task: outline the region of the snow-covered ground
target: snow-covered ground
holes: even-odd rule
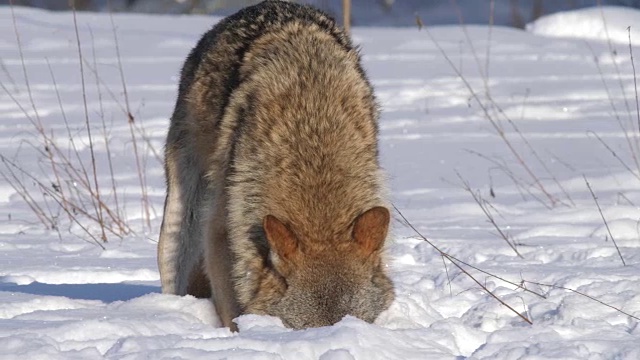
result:
[[[163,170],[153,151],[160,152],[173,105],[181,62],[201,34],[217,20],[209,17],[114,15],[123,70],[150,202],[150,227],[143,219],[140,202],[141,193],[111,21],[107,14],[78,14],[78,25],[84,60],[87,104],[104,203],[114,206],[102,124],[106,127],[122,216],[134,232],[121,238],[109,234],[103,250],[51,200],[36,183],[57,185],[42,139],[28,119],[39,121],[64,152],[75,158],[69,135],[85,165],[90,168],[80,67],[72,15],[17,8],[15,18],[23,50],[21,60],[9,7],[0,8],[0,144],[0,153],[34,177],[16,174],[47,214],[55,214],[59,231],[46,230],[24,200],[5,180],[0,180],[0,359],[161,359],[166,358],[345,359],[640,359],[640,177],[632,155],[640,156],[634,81],[628,46],[622,39],[609,46],[597,27],[583,25],[603,21],[599,10],[557,14],[530,26],[533,33],[505,28],[443,26],[426,29],[354,28],[353,38],[361,45],[365,64],[383,108],[380,142],[382,162],[389,175],[391,195],[396,206],[421,233],[444,252],[477,268],[461,266],[478,280],[477,284],[399,220],[395,222],[394,241],[389,247],[389,271],[396,286],[397,300],[373,325],[348,317],[332,327],[294,331],[284,328],[277,319],[254,316],[239,317],[240,333],[219,328],[209,301],[160,294],[155,251],[164,195]],[[609,33],[618,39],[640,22],[640,12],[604,8]],[[473,192],[522,256],[517,256],[473,199]],[[625,263],[624,267],[583,176],[589,181]],[[99,238],[96,222],[76,213],[80,223]],[[532,324],[497,301],[478,285],[483,285]],[[522,165],[499,134],[503,134],[535,178]],[[15,183],[6,165],[0,164],[3,174]],[[31,90],[24,84],[23,59]],[[519,284],[543,296],[524,291]],[[507,283],[480,270],[513,282]]]
[[[532,23],[527,25],[527,30],[538,35],[554,37],[565,37],[610,41],[628,45],[630,36],[632,43],[636,44],[640,42],[640,29],[636,26],[637,22],[638,10],[633,10],[626,7],[611,7],[594,7],[568,12],[562,12],[541,18]],[[603,17],[604,11],[607,14]]]
[[[352,24],[358,26],[415,26],[415,14],[420,15],[426,23],[434,25],[459,24],[461,16],[465,24],[489,24],[491,17],[495,25],[522,27],[527,22],[544,15],[565,11],[594,6],[598,4],[616,6],[640,7],[640,0],[529,0],[523,1],[503,0],[351,0],[352,11],[351,16]],[[90,11],[118,11],[142,13],[169,14],[195,13],[222,16],[230,14],[245,6],[256,4],[262,0],[83,0],[77,0],[76,3],[79,8]],[[17,4],[53,10],[70,10],[69,0],[0,0],[0,5]],[[342,15],[342,0],[289,0],[299,3],[310,4],[338,17]]]

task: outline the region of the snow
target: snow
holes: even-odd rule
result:
[[[616,43],[628,44],[630,34],[633,44],[640,42],[640,31],[636,26],[636,21],[640,15],[640,10],[627,7],[621,7],[609,6],[607,7],[594,7],[567,12],[561,12],[543,17],[527,25],[527,30],[538,35],[554,37],[566,37],[584,39],[594,39],[605,41],[609,40]]]
[[[460,24],[460,17],[467,24],[488,24],[491,17],[494,25],[523,27],[526,22],[543,15],[580,8],[591,7],[597,3],[593,0],[545,1],[541,4],[534,1],[517,2],[512,0],[458,0],[454,1],[448,0],[351,0],[351,22],[357,26],[402,26],[415,27],[415,15],[418,14],[424,22],[431,25]],[[91,11],[120,11],[144,13],[173,14],[191,13],[224,16],[234,13],[243,7],[258,3],[261,0],[203,0],[197,1],[169,0],[86,0],[75,4],[80,8]],[[342,0],[295,0],[295,2],[313,5],[341,20]],[[69,10],[68,0],[12,0],[14,4],[19,4],[53,10]],[[638,0],[597,0],[603,5],[618,5],[627,6],[627,9],[638,8]],[[8,5],[11,0],[0,0],[0,5]]]
[[[572,31],[603,19],[597,9],[551,15],[530,26],[530,32],[487,26],[411,28],[354,28],[353,38],[361,45],[365,65],[383,109],[380,127],[381,161],[388,174],[392,201],[421,233],[447,254],[513,283],[506,282],[462,264],[483,286],[534,323],[530,325],[491,296],[412,231],[395,215],[393,242],[388,249],[388,269],[396,287],[396,301],[373,325],[348,317],[331,327],[294,331],[284,328],[277,318],[249,315],[239,317],[239,334],[220,327],[209,300],[160,294],[155,251],[164,195],[163,169],[151,150],[161,150],[176,92],[178,71],[188,51],[217,18],[194,16],[114,15],[132,115],[149,142],[140,145],[152,209],[148,227],[141,212],[140,193],[110,17],[106,14],[78,13],[78,24],[85,61],[86,93],[101,186],[111,186],[101,119],[105,120],[122,210],[135,234],[109,238],[104,251],[62,212],[58,216],[60,232],[45,229],[17,192],[5,180],[0,180],[0,333],[0,359],[136,359],[140,358],[363,359],[640,359],[640,225],[640,182],[626,136],[638,155],[633,71],[624,37],[627,26],[640,22],[639,12],[604,7],[611,38],[618,42],[615,56],[598,32]],[[35,107],[47,131],[52,131],[65,151],[72,151],[56,91],[56,86],[80,157],[89,159],[80,73],[72,15],[16,7],[15,16]],[[9,7],[0,8],[0,82],[8,91],[0,90],[0,153],[15,162],[41,182],[54,182],[39,136],[24,114],[35,115],[25,83]],[[553,207],[503,141],[452,66],[456,67],[522,158],[557,202]],[[489,203],[486,207],[523,257],[518,257],[492,226],[463,183]],[[583,176],[587,178],[627,266],[623,265]],[[24,176],[26,188],[35,196],[42,191]],[[94,221],[82,218],[93,234],[99,235]],[[56,209],[56,203],[37,197],[40,204]],[[515,286],[521,283],[544,298]],[[100,86],[96,85],[93,50]],[[48,63],[57,81],[54,86]],[[113,205],[112,195],[103,200]]]

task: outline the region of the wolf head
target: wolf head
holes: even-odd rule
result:
[[[331,242],[332,246],[316,249],[305,247],[305,243],[296,237],[291,229],[275,217],[269,215],[264,218],[263,225],[266,236],[271,249],[271,266],[267,267],[261,279],[255,303],[251,304],[252,311],[279,317],[286,326],[296,329],[331,325],[339,321],[346,315],[351,315],[372,323],[382,311],[388,308],[394,297],[392,284],[382,268],[381,253],[388,229],[390,216],[388,210],[383,207],[375,207],[360,215],[354,220],[347,239]]]

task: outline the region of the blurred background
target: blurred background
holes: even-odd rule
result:
[[[488,24],[491,12],[491,4],[494,4],[494,24],[522,28],[525,24],[534,20],[540,16],[560,11],[569,10],[598,5],[612,5],[639,8],[640,0],[475,0],[352,0],[352,26],[415,26],[415,14],[419,14],[422,20],[427,24],[458,24],[461,15],[465,24]],[[76,8],[83,11],[105,11],[174,14],[200,14],[227,15],[236,11],[242,7],[260,2],[260,0],[75,0]],[[69,0],[12,0],[15,5],[38,7],[51,10],[69,10]],[[311,4],[341,19],[342,9],[342,0],[293,0],[297,2]],[[0,0],[0,5],[8,5],[11,0]]]

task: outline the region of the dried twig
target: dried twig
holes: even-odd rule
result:
[[[107,161],[111,180],[111,189],[115,205],[115,211],[118,218],[122,218],[117,189],[115,179],[115,175],[111,153],[111,147],[107,132],[106,125],[104,108],[102,96],[102,92],[98,78],[98,68],[94,34],[91,27],[88,28],[92,43],[92,48],[93,66],[96,76],[95,75],[96,88],[98,96],[99,110],[101,121]],[[120,229],[121,233],[127,233],[122,223],[123,222],[116,222]]]
[[[470,278],[486,292],[495,299],[526,322],[530,324],[533,324],[531,320],[516,310],[497,296],[491,292],[488,288],[479,281],[465,269],[460,265],[465,263],[451,256],[443,251],[429,240],[423,235],[415,228],[395,205],[393,205],[394,208],[404,221],[420,238],[426,242],[436,250],[440,253],[440,255],[450,261],[454,265],[462,272]],[[518,285],[519,289],[521,287]]]
[[[4,172],[0,170],[0,174],[5,180],[16,192],[23,200],[32,211],[37,217],[44,227],[48,229],[52,229],[55,225],[54,219],[49,218],[39,205],[33,198],[30,193],[26,188],[23,183],[17,176],[11,168],[3,160],[3,163],[7,169],[11,176],[11,178]],[[1,159],[5,158],[1,155],[0,155]]]
[[[613,46],[608,29],[608,27],[601,0],[596,0],[596,3],[599,9],[604,29],[608,47],[609,51],[612,56],[613,60],[612,62],[618,78],[621,92],[622,93],[626,109],[629,117],[629,121],[631,122],[631,112],[629,103],[624,86],[618,64],[616,60],[617,52]]]
[[[614,99],[608,86],[597,56],[591,45],[587,42],[584,42],[589,49],[592,55],[598,72],[600,77],[615,118],[624,136],[628,146],[630,155],[639,173],[640,173],[640,162],[636,154],[637,152],[627,129],[623,123],[618,112]],[[617,157],[614,152],[610,150],[614,155],[634,176],[638,177],[638,175],[632,171],[630,169],[621,158]],[[602,139],[599,139],[604,146],[610,149],[604,142]]]
[[[626,265],[625,261],[617,244],[614,237],[613,236],[610,229],[605,217],[604,216],[600,206],[597,200],[597,198],[592,189],[586,177],[586,176],[583,175],[583,177],[587,186],[598,209],[600,215],[604,223],[608,233],[614,245],[623,264],[623,266],[627,266]]]
[[[543,203],[544,207],[551,208],[561,202],[547,190],[542,183],[539,178],[528,165],[520,154],[516,149],[498,122],[490,113],[488,108],[483,102],[470,84],[455,65],[439,43],[424,24],[421,19],[417,16],[416,21],[420,29],[424,29],[428,37],[436,46],[439,51],[456,74],[461,80],[475,101],[484,113],[486,119],[489,121],[497,135],[501,138],[511,153],[520,165],[531,178],[535,185],[544,195],[549,200],[550,205]]]
[[[19,93],[19,88],[12,76],[5,65],[3,60],[1,58],[0,60],[0,69],[6,76],[9,81],[13,86],[16,93]]]
[[[633,71],[634,87],[636,106],[636,107],[638,130],[640,133],[640,108],[639,104],[638,95],[637,81],[636,72],[633,55],[631,37],[631,31],[630,33],[631,26],[628,26],[627,28],[629,40],[629,46],[630,58]]]
[[[44,127],[40,119],[31,88],[23,55],[21,57],[29,100],[33,113],[29,112],[1,81],[0,86],[30,122],[41,138],[40,143],[36,145],[26,141],[36,152],[40,156],[47,158],[50,168],[41,168],[42,174],[50,170],[53,178],[49,187],[48,181],[40,180],[22,169],[14,162],[10,165],[2,158],[7,171],[2,173],[2,177],[8,182],[43,223],[47,229],[58,229],[57,220],[61,209],[53,209],[48,198],[53,199],[69,217],[70,222],[76,223],[93,238],[93,236],[75,215],[79,214],[100,225],[103,242],[106,238],[105,230],[119,237],[132,231],[120,213],[120,207],[117,200],[115,213],[103,200],[97,183],[96,156],[93,147],[93,139],[88,119],[89,118],[83,65],[84,61],[77,26],[77,20],[74,11],[74,25],[81,71],[85,123],[89,137],[89,144],[93,169],[93,182],[90,178],[82,160],[67,118],[54,73],[48,58],[46,61],[66,129],[70,146],[67,154],[58,145],[53,131]],[[17,169],[22,177],[28,178],[42,189],[42,199],[37,201],[15,171]],[[22,55],[22,49],[19,34],[14,14],[14,28],[17,37],[18,49]],[[101,113],[105,135],[104,112],[100,95]],[[93,205],[93,213],[86,210],[87,202]],[[106,138],[107,154],[110,158],[109,144]],[[106,223],[105,214],[113,223]],[[71,160],[72,151],[75,155],[76,161]],[[117,225],[119,229],[113,229],[112,224]],[[112,171],[111,176],[113,182],[114,176]],[[69,177],[63,181],[63,176]]]
[[[487,43],[485,59],[485,74],[486,78],[485,83],[485,91],[488,97],[490,97],[490,89],[488,85],[490,64],[490,60],[492,35],[494,25],[495,7],[495,0],[490,0],[490,9],[489,26],[487,38]]]
[[[128,94],[122,62],[116,28],[113,18],[113,13],[109,11],[115,45],[115,49],[118,63],[118,67],[122,84],[127,116],[128,120],[136,164],[141,190],[141,202],[143,214],[143,217],[149,229],[151,228],[150,217],[150,206],[148,197],[146,181],[142,171],[144,171],[141,164],[134,124],[135,120],[130,109],[130,106]]]
[[[476,203],[481,209],[489,221],[498,233],[511,248],[515,252],[517,256],[523,259],[524,257],[520,254],[515,245],[509,238],[507,234],[503,232],[496,222],[493,216],[486,207],[487,201],[485,200],[478,194],[472,190],[469,183],[456,171],[457,176],[462,183],[464,188],[472,197]]]
[[[503,159],[499,159],[490,157],[476,151],[469,149],[465,149],[465,151],[471,154],[479,157],[484,160],[488,161],[494,165],[494,167],[489,169],[489,171],[498,170],[505,174],[512,181],[519,193],[523,200],[526,200],[525,192],[537,201],[543,203],[543,199],[540,199],[536,194],[531,191],[531,184],[527,183],[524,179],[518,176],[511,170]]]
[[[90,122],[87,102],[85,78],[84,71],[84,66],[82,50],[78,28],[75,4],[75,0],[70,2],[72,8],[74,28],[75,32],[79,61],[79,67],[81,79],[82,92],[86,129],[88,137],[92,168],[96,199],[92,198],[92,202],[97,214],[101,232],[101,239],[105,242],[107,241],[102,210],[100,195],[99,186],[93,141]]]
[[[570,291],[579,295],[586,297],[603,305],[613,309],[619,312],[636,320],[640,320],[640,318],[624,311],[618,308],[604,302],[596,298],[584,293],[574,289],[562,286],[542,283],[528,280],[523,280],[523,282],[532,284],[540,286],[544,286],[549,287],[556,289],[560,289]]]
[[[614,156],[627,171],[639,180],[640,180],[640,175],[632,170],[618,155],[599,135],[592,131],[587,131],[587,134],[591,134],[596,137],[601,144]]]
[[[39,180],[21,168],[15,163],[8,159],[4,156],[0,154],[0,161],[2,161],[7,169],[11,169],[12,168],[19,171],[23,175],[25,176],[35,183],[43,192],[51,197],[67,214],[73,221],[77,225],[92,239],[94,243],[101,247],[104,251],[105,248],[95,236],[84,226],[80,220],[76,218],[72,211],[68,208],[64,207],[60,201],[56,192],[48,187]],[[30,197],[29,193],[23,186],[23,190],[18,192],[21,196],[25,195]],[[13,170],[10,171],[13,173]]]

